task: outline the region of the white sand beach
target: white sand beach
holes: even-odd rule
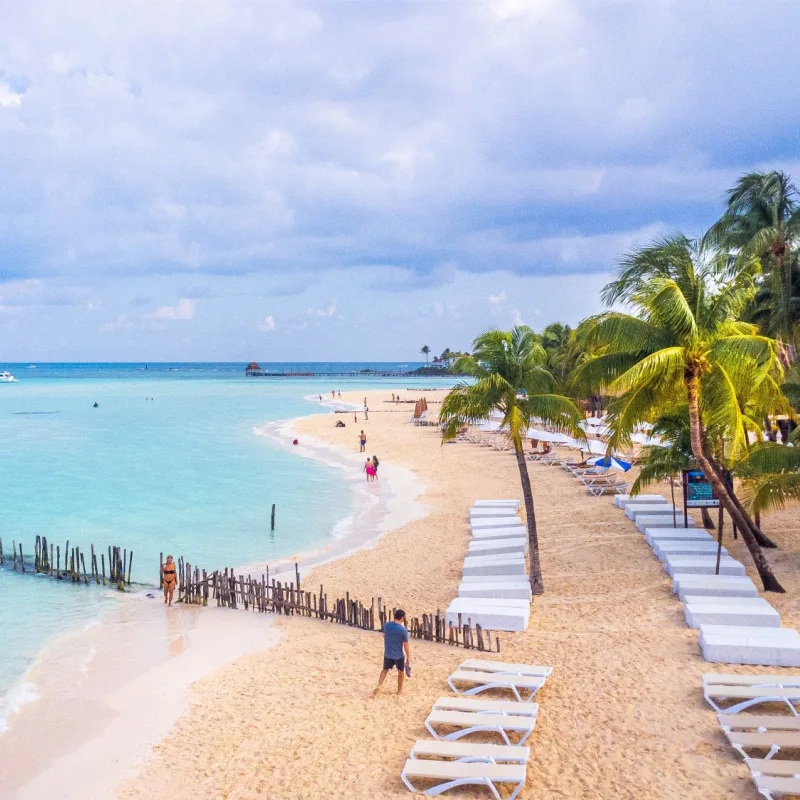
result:
[[[701,658],[696,632],[687,628],[667,577],[641,536],[608,498],[592,498],[564,471],[535,464],[531,466],[541,539],[546,595],[536,598],[528,632],[500,634],[503,659],[553,665],[554,675],[537,697],[541,705],[523,797],[528,798],[742,798],[757,799],[746,768],[725,741],[700,693],[700,672],[712,669]],[[422,723],[434,699],[448,691],[444,679],[465,655],[455,648],[411,641],[414,675],[398,700],[389,681],[378,700],[368,699],[380,666],[381,644],[378,635],[305,619],[281,618],[274,625],[283,634],[277,646],[244,657],[192,685],[189,708],[138,775],[118,788],[120,798],[151,798],[168,786],[176,798],[401,798],[409,795],[398,777],[411,743],[426,734]],[[393,407],[388,392],[371,392],[369,423],[334,429],[332,415],[306,419],[296,425],[300,432],[356,452],[361,427],[368,433],[367,453],[377,453],[384,467],[395,463],[409,468],[427,487],[423,500],[430,514],[387,533],[375,546],[316,568],[307,580],[331,593],[351,591],[367,602],[376,595],[415,614],[444,608],[454,596],[467,543],[466,509],[479,497],[519,497],[517,467],[511,455],[463,443],[442,445],[436,429],[407,426],[408,406]],[[782,546],[768,555],[789,594],[769,597],[789,626],[800,623],[798,552],[800,541],[796,510],[767,517],[764,527]],[[727,537],[725,546],[749,565],[740,543]],[[485,795],[466,789],[457,796],[468,798]],[[427,392],[433,410],[437,393]]]

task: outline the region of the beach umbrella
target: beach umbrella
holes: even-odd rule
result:
[[[624,472],[628,471],[631,467],[631,464],[613,456],[598,456],[587,461],[588,465],[603,467],[607,469],[612,468]]]

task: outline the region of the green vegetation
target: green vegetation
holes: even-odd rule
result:
[[[534,419],[539,419],[574,436],[584,437],[578,425],[583,416],[573,400],[556,393],[557,381],[546,367],[547,355],[531,328],[518,326],[507,332],[490,331],[475,339],[472,356],[461,356],[454,366],[458,372],[475,378],[472,384],[462,382],[449,393],[443,403],[440,415],[445,441],[455,439],[461,429],[472,422],[489,419],[494,410],[502,414],[501,427],[507,433],[513,446],[519,471],[527,517],[530,559],[530,581],[533,594],[543,594],[543,586],[534,503],[523,445],[527,430]]]
[[[604,288],[603,299],[609,310],[574,327],[555,322],[537,334],[525,327],[488,332],[475,339],[473,356],[457,358],[452,370],[474,377],[474,385],[461,384],[448,395],[441,412],[445,438],[453,438],[467,422],[485,419],[498,409],[517,456],[529,523],[532,586],[537,594],[542,591],[536,523],[522,443],[528,423],[535,418],[576,434],[578,408],[608,411],[609,450],[624,452],[631,447],[633,434],[642,423],[649,423],[665,445],[642,448],[641,471],[632,491],[690,468],[702,468],[744,540],[766,590],[783,592],[761,549],[776,546],[760,529],[760,514],[800,499],[800,449],[764,439],[765,432],[776,440],[775,418],[780,417],[784,433],[800,411],[800,211],[798,191],[786,173],[771,172],[745,175],[731,188],[721,219],[698,241],[679,233],[630,252],[622,258],[615,279]],[[741,499],[729,487],[724,476],[728,468],[745,484]],[[448,348],[441,356],[448,365],[455,356]],[[800,428],[791,437],[800,446]]]

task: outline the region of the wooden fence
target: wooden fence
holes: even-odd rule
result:
[[[344,598],[330,599],[321,584],[318,593],[305,591],[301,587],[298,567],[295,563],[295,582],[270,581],[268,572],[260,578],[235,574],[233,568],[210,573],[179,558],[177,563],[178,581],[178,602],[208,606],[211,601],[220,606],[269,613],[308,617],[370,631],[380,631],[385,623],[393,619],[395,609],[384,605],[381,598],[373,598],[370,605],[366,606],[346,593]],[[406,625],[412,638],[488,652],[500,652],[500,641],[478,625],[473,626],[469,617],[465,620],[458,614],[458,625],[447,625],[444,615],[438,610],[435,614],[424,614],[420,617],[406,616]]]
[[[48,544],[47,537],[37,535],[32,563],[29,553],[26,560],[22,544],[12,540],[12,555],[4,554],[2,537],[0,537],[0,567],[6,562],[16,571],[44,574],[59,580],[70,579],[72,583],[83,583],[87,586],[92,579],[97,584],[107,585],[106,570],[106,554],[101,552],[99,562],[93,543],[90,547],[90,555],[89,570],[87,571],[84,552],[77,545],[71,548],[68,539],[65,546],[63,569],[61,563],[61,545]],[[122,591],[131,584],[131,573],[133,552],[123,548],[109,546],[107,550],[108,554],[108,581]]]

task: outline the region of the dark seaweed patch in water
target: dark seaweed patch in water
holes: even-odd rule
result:
[[[11,412],[15,415],[48,415],[57,414],[61,411],[24,411],[22,412]]]

